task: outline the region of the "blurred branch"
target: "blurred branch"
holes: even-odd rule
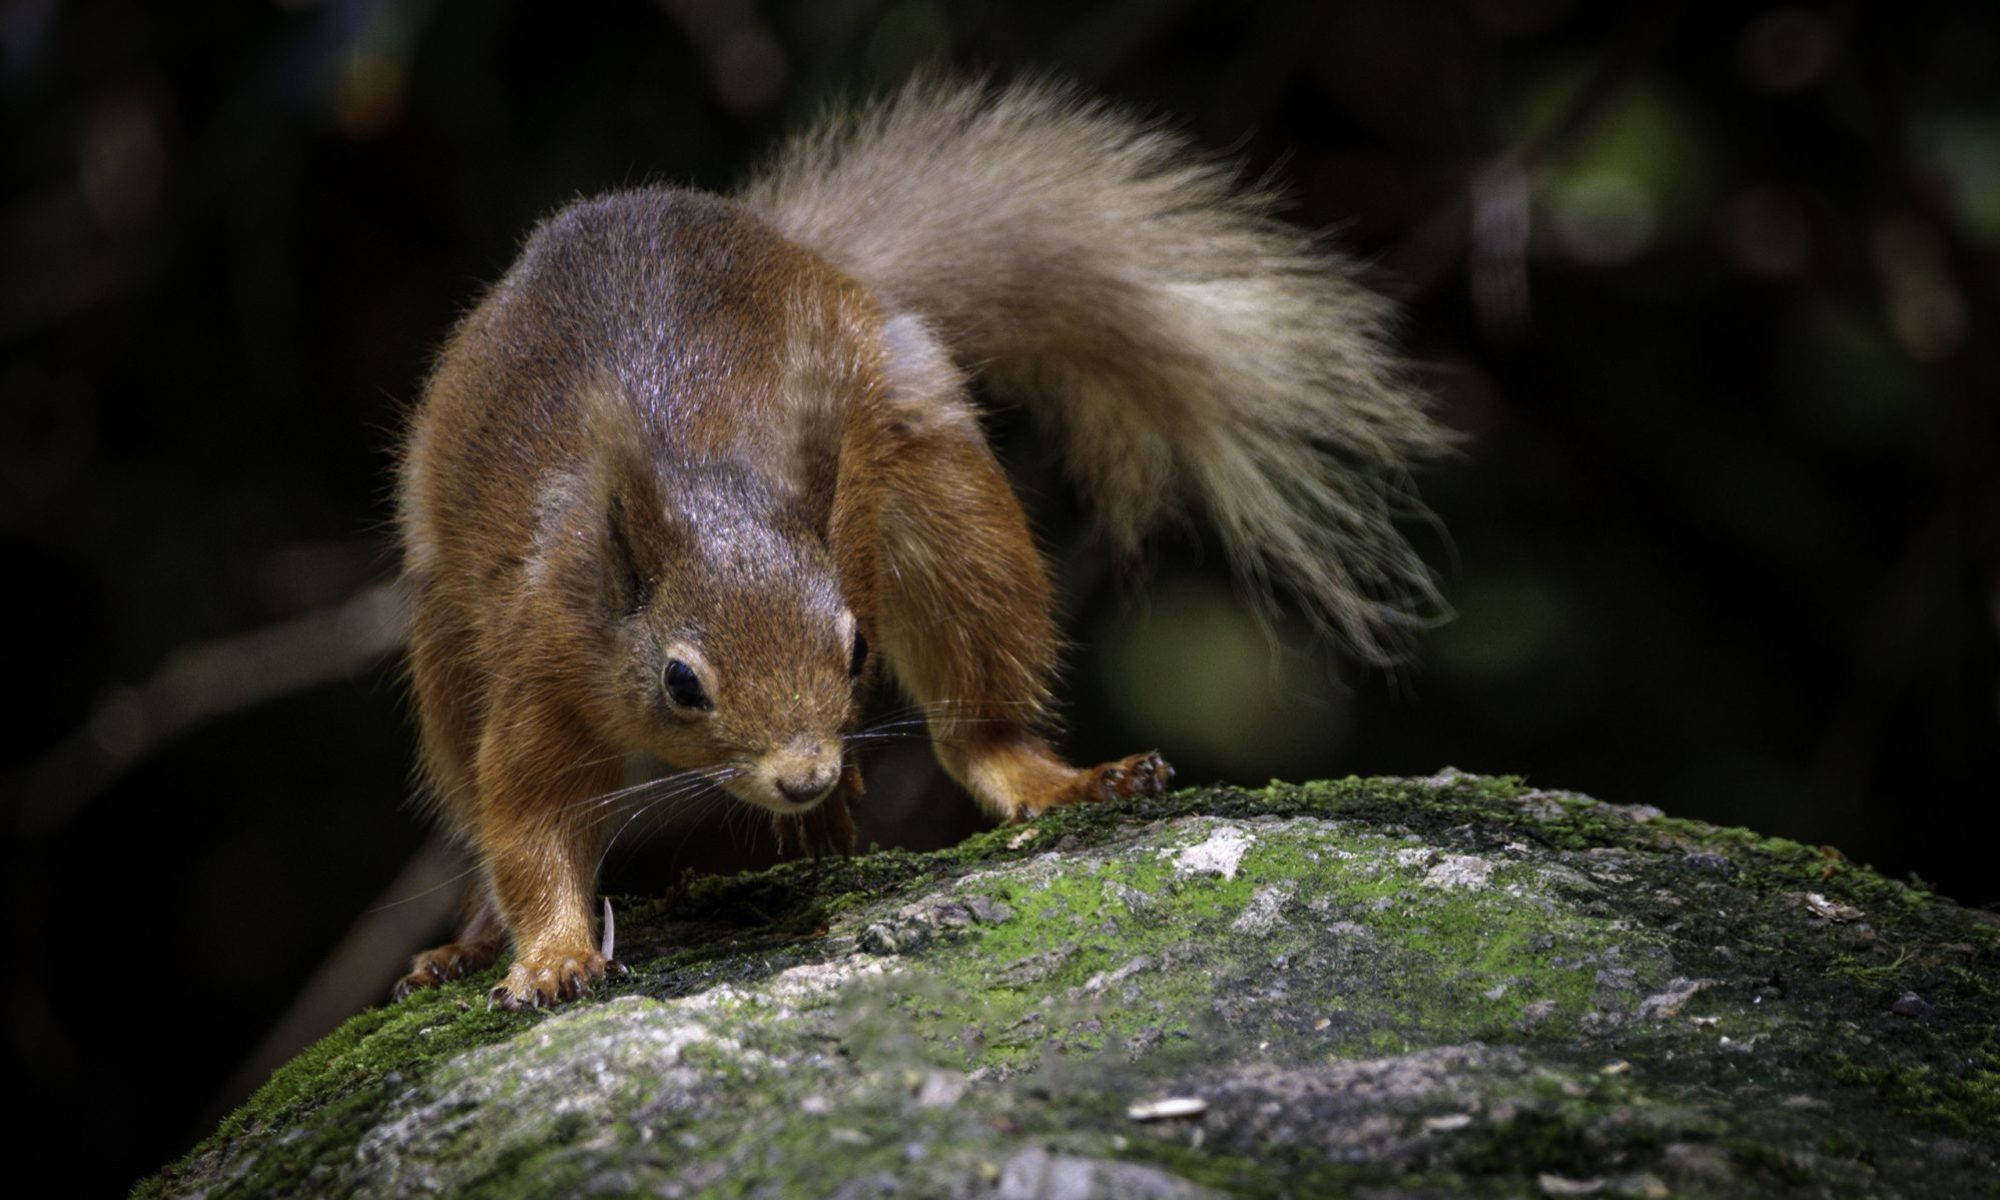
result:
[[[117,685],[101,698],[87,719],[30,770],[19,820],[20,832],[32,836],[60,826],[88,800],[104,791],[141,761],[207,721],[358,673],[405,644],[409,622],[407,598],[400,580],[372,585],[342,603],[282,624],[181,649],[170,655],[160,669],[141,685]]]

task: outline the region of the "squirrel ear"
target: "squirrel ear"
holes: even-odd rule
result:
[[[615,604],[628,612],[639,613],[650,606],[658,563],[656,558],[643,558],[638,548],[639,540],[632,527],[631,513],[620,494],[613,491],[607,510],[603,561],[605,577]]]
[[[612,604],[634,613],[650,605],[656,579],[676,540],[655,471],[653,455],[639,415],[615,380],[603,380],[579,390],[577,397],[591,454],[587,492],[601,538],[603,575]]]

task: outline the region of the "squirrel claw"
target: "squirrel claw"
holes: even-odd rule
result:
[[[1163,794],[1174,777],[1174,770],[1157,751],[1149,751],[1072,772],[1064,788],[1048,799],[1020,804],[1008,814],[1018,823],[1032,819],[1047,808],[1083,802],[1112,801],[1131,796],[1157,796]]]
[[[498,952],[497,940],[469,939],[440,946],[422,953],[413,960],[411,970],[394,984],[392,991],[393,1000],[400,1001],[423,989],[438,987],[483,969],[492,963]]]
[[[1157,751],[1148,751],[1096,767],[1091,789],[1099,800],[1112,800],[1132,796],[1156,796],[1162,794],[1175,775],[1173,769]]]
[[[536,1008],[551,1007],[580,998],[591,990],[592,981],[603,977],[607,969],[605,957],[592,950],[576,954],[558,952],[518,954],[515,962],[501,982],[489,992],[489,1006],[496,1004],[511,1012],[524,1004]]]

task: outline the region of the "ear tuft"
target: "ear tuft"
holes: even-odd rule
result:
[[[674,532],[666,514],[652,446],[639,413],[617,380],[602,377],[579,389],[575,398],[580,411],[586,470],[584,489],[594,525],[602,538],[603,577],[610,606],[634,614],[650,606],[659,571],[671,552]]]

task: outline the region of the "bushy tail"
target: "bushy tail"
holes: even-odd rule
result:
[[[873,289],[891,310],[921,314],[962,365],[1062,429],[1069,469],[1111,541],[1128,551],[1196,494],[1221,533],[1234,567],[1267,598],[1275,586],[1294,592],[1317,622],[1370,660],[1391,661],[1411,627],[1433,620],[1440,606],[1430,573],[1394,525],[1409,502],[1405,465],[1450,443],[1386,347],[1387,303],[1356,284],[1351,264],[1276,218],[1270,193],[1237,187],[1230,168],[1193,150],[1186,141],[1048,85],[984,86],[918,82],[893,99],[790,142],[740,197],[794,240],[813,248]]]

